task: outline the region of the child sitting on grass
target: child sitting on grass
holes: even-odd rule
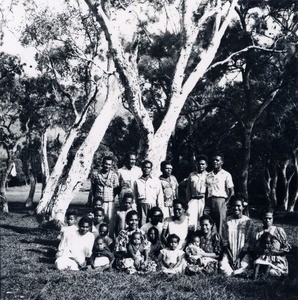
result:
[[[268,232],[264,232],[257,241],[256,252],[258,256],[254,263],[255,267],[254,268],[254,278],[256,279],[260,274],[280,276],[285,273],[288,268],[286,259],[282,255],[281,257],[279,252],[280,248],[280,244],[276,237]]]
[[[161,248],[162,250],[162,245],[159,236],[159,231],[156,227],[152,226],[148,231],[147,236],[148,241],[151,243],[150,251],[149,255],[152,259],[156,261],[157,260],[160,253]]]
[[[74,210],[72,209],[68,209],[65,215],[66,223],[66,225],[62,226],[62,227],[59,234],[57,238],[60,240],[62,239],[65,233],[65,232],[69,231],[73,231],[73,232],[78,230],[78,228],[76,224],[77,218],[77,212]]]
[[[167,238],[167,246],[166,248],[161,250],[160,252],[159,259],[161,267],[162,272],[168,274],[182,274],[184,271],[185,264],[184,257],[184,251],[179,249],[178,247],[180,240],[179,236],[175,234],[170,234]]]
[[[99,271],[103,271],[109,268],[112,264],[114,260],[114,256],[113,254],[106,244],[104,240],[101,236],[97,236],[94,242],[94,245],[92,251],[92,255],[90,261],[91,267]]]
[[[99,226],[98,232],[99,236],[103,239],[106,245],[107,245],[111,250],[113,245],[113,241],[108,235],[109,231],[108,231],[109,229],[108,224],[104,223],[101,223]]]

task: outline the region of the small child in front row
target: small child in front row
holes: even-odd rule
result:
[[[90,259],[90,263],[92,268],[101,271],[103,271],[109,268],[112,264],[114,260],[114,256],[113,254],[104,241],[104,240],[101,236],[97,236],[94,242],[94,245],[92,251],[92,255]]]
[[[68,231],[72,231],[74,232],[78,230],[78,228],[76,224],[77,220],[77,213],[75,210],[71,209],[70,209],[66,211],[65,217],[66,221],[66,225],[62,226],[62,227],[59,234],[57,238],[60,240],[62,239],[64,234]]]
[[[264,232],[260,237],[257,242],[256,252],[258,256],[254,263],[255,267],[254,270],[254,278],[256,279],[261,272],[265,275],[270,275],[277,276],[286,275],[288,268],[288,263],[286,258],[277,254],[280,249],[280,243],[275,236],[272,235],[268,232]]]
[[[137,271],[142,272],[146,272],[155,271],[156,269],[156,263],[150,260],[149,257],[149,249],[144,248],[142,244],[142,237],[140,232],[135,232],[130,236],[130,240],[127,246],[127,253],[129,258],[125,260],[126,264],[127,272],[130,274],[137,272]]]
[[[182,274],[184,271],[185,266],[184,255],[184,251],[179,249],[178,247],[180,240],[180,238],[175,234],[170,234],[167,238],[167,247],[165,248],[160,251],[159,260],[161,265],[161,269],[163,273],[170,274]]]
[[[148,241],[151,243],[150,251],[149,255],[153,260],[157,260],[160,253],[161,248],[162,250],[162,245],[159,236],[159,230],[155,227],[153,226],[148,229],[147,236]]]
[[[108,236],[109,230],[108,224],[104,223],[101,223],[99,226],[98,233],[101,238],[102,236],[102,238],[108,247],[112,250],[113,244],[113,239]]]

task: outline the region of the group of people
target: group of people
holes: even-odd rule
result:
[[[179,200],[177,179],[172,175],[172,165],[170,161],[161,162],[161,174],[158,179],[151,175],[152,163],[145,159],[140,168],[136,166],[136,155],[129,152],[124,166],[116,172],[112,170],[113,157],[104,157],[101,170],[93,170],[91,177],[91,188],[89,200],[93,207],[89,214],[81,218],[77,228],[75,212],[68,211],[66,215],[67,226],[62,228],[60,236],[61,240],[57,251],[56,267],[61,270],[66,269],[76,270],[89,268],[99,270],[103,270],[113,267],[128,273],[161,271],[168,274],[212,274],[217,272],[230,276],[254,273],[255,278],[261,274],[280,276],[289,274],[286,256],[290,249],[285,232],[282,228],[273,226],[273,210],[266,210],[263,215],[263,226],[257,229],[251,219],[243,214],[244,200],[234,197],[233,179],[228,172],[222,169],[223,157],[219,154],[212,156],[212,172],[206,172],[208,159],[204,154],[197,158],[197,169],[187,177],[186,201]],[[232,213],[226,217],[228,203]],[[118,208],[115,204],[119,201]]]

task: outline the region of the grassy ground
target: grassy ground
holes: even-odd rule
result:
[[[57,244],[57,232],[50,230],[43,230],[39,228],[32,211],[23,208],[23,203],[10,203],[11,214],[6,215],[0,214],[1,258],[1,299],[42,299],[46,300],[59,299],[158,299],[259,299],[281,299],[285,300],[297,299],[298,291],[298,226],[292,222],[289,224],[281,223],[286,231],[293,247],[288,257],[290,265],[290,274],[289,278],[270,280],[260,280],[256,281],[248,279],[232,278],[226,278],[219,276],[204,277],[200,276],[189,277],[185,276],[178,278],[169,278],[161,274],[139,275],[128,275],[114,271],[108,271],[104,273],[97,273],[91,270],[85,271],[65,271],[61,272],[54,269],[54,263]],[[86,210],[80,205],[81,213]],[[279,222],[285,218],[280,217]]]

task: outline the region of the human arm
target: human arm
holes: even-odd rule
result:
[[[134,263],[136,268],[140,268],[141,265],[141,261],[139,256],[135,255],[133,247],[130,243],[128,244],[127,245],[127,252],[128,256],[134,260]]]

